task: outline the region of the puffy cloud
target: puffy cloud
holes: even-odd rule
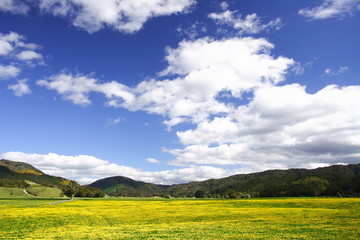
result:
[[[85,155],[71,156],[59,155],[54,153],[44,154],[31,154],[19,152],[8,152],[0,154],[0,158],[15,161],[19,161],[28,163],[38,168],[47,174],[64,177],[70,179],[74,179],[83,184],[87,184],[101,178],[116,176],[126,176],[134,179],[152,183],[165,184],[183,183],[191,181],[198,181],[210,178],[218,178],[227,176],[233,173],[235,171],[208,166],[192,166],[192,167],[154,172],[145,171],[112,163],[92,156]]]
[[[32,93],[27,83],[27,79],[24,79],[22,80],[17,81],[17,84],[12,84],[8,86],[8,89],[13,90],[15,95],[16,96],[20,97],[24,95]]]
[[[325,69],[325,71],[324,71],[326,74],[331,76],[343,74],[341,73],[348,71],[348,67],[344,66],[341,66],[339,69],[335,70],[334,70],[330,68]]]
[[[36,59],[42,59],[42,55],[31,50],[25,50],[16,55],[17,58],[24,61]]]
[[[63,73],[38,82],[38,84],[54,90],[73,103],[85,105],[91,103],[90,96],[92,92],[102,93],[106,97],[107,105],[115,107],[122,107],[133,111],[140,110],[164,116],[164,123],[170,127],[183,122],[192,122],[197,128],[176,132],[182,148],[164,150],[174,156],[170,164],[187,167],[182,169],[152,173],[142,172],[129,173],[141,180],[164,182],[194,180],[189,178],[181,178],[178,174],[188,171],[189,173],[206,169],[222,176],[240,171],[230,171],[224,167],[240,168],[247,172],[276,168],[303,167],[310,168],[338,163],[353,163],[359,160],[360,113],[352,108],[359,102],[360,86],[350,86],[341,88],[337,86],[328,86],[313,94],[307,93],[305,87],[297,84],[281,85],[288,71],[295,63],[291,58],[271,56],[271,51],[274,46],[263,38],[256,39],[248,37],[216,40],[208,38],[180,42],[177,48],[167,48],[165,59],[169,65],[158,74],[165,79],[144,81],[131,88],[117,82],[102,82],[89,76],[67,74]],[[218,165],[222,168],[211,168],[207,165]],[[201,179],[207,175],[193,175]]]
[[[308,94],[303,86],[295,84],[291,85],[263,87],[255,90],[253,98],[249,104],[240,106],[233,112],[225,117],[220,117],[198,124],[197,129],[177,132],[179,139],[186,147],[182,149],[167,150],[176,157],[171,164],[184,166],[194,164],[239,165],[246,166],[254,171],[263,170],[270,168],[306,167],[310,168],[318,164],[353,163],[358,162],[360,158],[360,113],[352,108],[360,99],[360,86],[339,87],[334,85],[326,87],[314,94]]]
[[[100,2],[96,1],[80,0],[40,0],[39,4],[39,8],[44,12],[50,13],[56,16],[62,16],[70,18],[74,26],[82,28],[91,33],[99,30],[107,26],[120,31],[128,33],[133,33],[138,31],[142,28],[146,21],[153,17],[162,16],[186,12],[195,2],[195,0],[154,0],[150,1],[146,0],[139,0],[135,1],[131,0],[104,0]]]
[[[81,75],[61,74],[53,76],[48,79],[38,81],[39,85],[55,90],[66,99],[80,105],[87,105],[91,103],[89,96],[91,92],[102,92],[108,100],[107,105],[115,107],[123,107],[132,111],[143,110],[150,113],[162,115],[168,119],[163,122],[170,127],[186,121],[197,123],[206,120],[209,116],[230,112],[234,106],[218,99],[220,94],[224,91],[228,91],[231,97],[241,99],[243,93],[250,91],[257,87],[275,84],[283,81],[287,68],[293,64],[294,60],[283,57],[273,57],[270,53],[273,45],[264,39],[244,38],[237,38],[218,40],[205,38],[192,41],[182,41],[177,49],[167,48],[167,57],[168,67],[161,72],[161,76],[176,76],[172,79],[144,81],[132,88],[117,82],[100,83],[97,79]]]
[[[223,7],[224,12],[218,13],[212,13],[208,15],[209,18],[215,20],[219,24],[227,25],[237,30],[240,35],[249,34],[257,34],[261,32],[266,30],[273,29],[279,30],[282,26],[282,22],[280,18],[277,18],[265,24],[261,24],[261,19],[255,13],[247,15],[243,20],[242,16],[235,11],[226,10],[227,6],[222,4],[222,9]]]
[[[29,6],[23,2],[18,0],[3,0],[1,1],[0,2],[0,11],[9,12],[13,13],[14,14],[26,14],[29,10]]]
[[[237,38],[218,40],[205,38],[192,41],[182,41],[176,49],[167,48],[167,57],[168,67],[161,72],[160,76],[170,76],[175,75],[174,79],[167,79],[160,81],[153,80],[142,82],[130,90],[136,98],[133,102],[124,101],[117,105],[132,110],[144,110],[148,112],[162,115],[168,118],[164,123],[171,126],[187,121],[198,123],[206,119],[211,115],[231,112],[232,105],[218,100],[219,94],[225,90],[229,91],[232,97],[240,98],[243,93],[259,86],[281,82],[284,78],[287,68],[293,64],[293,60],[283,57],[276,58],[270,55],[273,45],[264,39],[244,38]]]
[[[355,11],[360,10],[360,0],[323,0],[323,3],[319,6],[313,8],[309,8],[301,9],[299,12],[299,14],[314,20],[319,19],[337,18],[341,18],[345,16],[350,14]]]
[[[17,76],[18,76],[21,71],[20,69],[14,66],[10,65],[0,65],[0,80],[2,79],[6,79],[13,78]]]

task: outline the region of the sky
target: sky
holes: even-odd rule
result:
[[[124,176],[147,182],[162,184],[176,184],[272,169],[315,168],[338,164],[351,164],[360,162],[360,14],[360,0],[304,0],[300,1],[274,0],[217,1],[213,0],[99,0],[0,0],[0,158],[29,163],[48,174],[64,177],[86,184],[109,176]]]

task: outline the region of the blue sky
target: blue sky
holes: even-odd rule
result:
[[[85,183],[106,177],[120,175],[149,182],[170,184],[224,177],[234,174],[261,171],[268,169],[312,168],[337,164],[360,163],[360,112],[357,106],[360,101],[359,59],[360,45],[360,0],[276,1],[257,0],[253,1],[158,0],[150,1],[111,0],[103,1],[66,0],[5,0],[0,3],[0,157],[11,160],[27,162],[50,174],[66,177]]]

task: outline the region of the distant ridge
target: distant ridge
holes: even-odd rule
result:
[[[95,187],[99,188],[109,195],[116,196],[147,196],[170,195],[174,197],[205,197],[228,198],[253,197],[278,197],[301,196],[360,196],[360,164],[351,164],[349,165],[337,165],[309,170],[305,169],[272,170],[256,173],[235,175],[219,179],[214,179],[198,182],[192,182],[184,184],[177,184],[170,186],[166,186],[147,183],[120,176],[101,179],[89,185]]]

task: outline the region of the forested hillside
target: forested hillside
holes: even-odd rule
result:
[[[107,194],[113,196],[165,196],[170,195],[174,197],[193,197],[236,198],[259,197],[315,196],[360,196],[360,164],[354,164],[352,165],[338,165],[310,170],[304,169],[274,170],[270,170],[262,172],[249,174],[240,174],[220,179],[212,179],[200,182],[193,182],[168,186],[158,185],[137,181],[124,177],[114,177],[102,179],[90,184],[90,186],[101,188]]]

